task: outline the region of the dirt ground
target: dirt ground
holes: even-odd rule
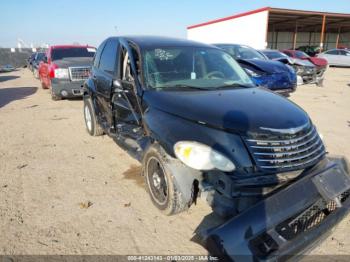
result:
[[[81,100],[66,100],[55,102],[50,99],[49,91],[41,89],[40,84],[26,68],[12,73],[0,74],[0,254],[163,254],[207,254],[206,250],[196,241],[198,232],[208,227],[217,219],[203,200],[187,212],[176,216],[168,217],[161,214],[152,204],[144,188],[143,180],[139,175],[141,166],[106,136],[91,138],[85,130]],[[333,154],[344,155],[350,158],[350,85],[350,69],[330,68],[326,75],[324,88],[309,85],[300,87],[290,98],[307,111],[323,136],[329,152]],[[311,253],[315,254],[350,254],[350,217],[346,217],[336,229],[330,237]]]

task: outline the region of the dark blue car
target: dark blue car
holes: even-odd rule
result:
[[[249,74],[253,80],[257,85],[262,86],[274,91],[284,93],[289,93],[295,91],[297,84],[297,77],[295,72],[293,68],[278,61],[272,61],[259,52],[252,48],[248,46],[235,44],[214,44],[223,49],[233,56],[237,61],[245,70]]]
[[[306,252],[326,236],[350,211],[350,169],[345,159],[327,157],[324,145],[307,113],[295,104],[281,96],[254,86],[250,78],[230,55],[219,48],[188,40],[159,37],[134,36],[130,37],[110,37],[100,45],[94,58],[91,73],[83,88],[84,115],[87,132],[94,137],[106,133],[122,148],[142,163],[142,174],[152,203],[165,215],[173,215],[186,210],[196,203],[198,197],[205,198],[215,214],[224,217],[212,229],[208,227],[196,236],[202,245],[220,261],[281,261]]]

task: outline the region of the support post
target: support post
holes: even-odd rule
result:
[[[308,45],[311,46],[311,42],[312,32],[309,32],[309,38]]]
[[[323,15],[322,24],[321,34],[320,39],[320,52],[322,52],[323,51],[324,43],[325,26],[326,22],[326,15]]]
[[[297,49],[296,48],[297,40],[297,35],[298,27],[297,20],[295,23],[295,27],[293,39],[293,50]]]
[[[336,43],[335,48],[338,48],[340,36],[341,28],[340,26],[338,29],[338,31],[336,39]]]

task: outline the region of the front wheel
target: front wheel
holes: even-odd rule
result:
[[[62,97],[59,96],[55,94],[52,88],[52,87],[51,85],[50,91],[51,95],[51,99],[54,101],[57,101],[62,100]]]
[[[175,177],[171,174],[170,170],[167,166],[167,156],[165,152],[158,146],[152,145],[147,151],[143,159],[143,174],[145,178],[145,182],[147,190],[149,194],[154,205],[166,215],[171,215],[182,212],[183,210],[187,209],[187,206],[181,195],[181,194],[175,182]]]
[[[103,134],[104,133],[103,130],[99,124],[98,125],[97,119],[93,106],[91,98],[84,98],[84,117],[86,128],[88,132],[91,136],[99,136]]]

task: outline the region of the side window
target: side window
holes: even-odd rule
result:
[[[102,51],[106,43],[106,41],[104,41],[98,48],[96,52],[94,57],[93,66],[97,68],[99,67],[100,60]]]
[[[327,52],[326,53],[326,54],[331,55],[338,55],[338,51],[336,50],[331,50]]]
[[[99,67],[102,70],[111,74],[115,74],[116,70],[117,63],[116,62],[118,47],[119,43],[118,39],[108,39],[103,49],[101,56]]]
[[[339,50],[339,52],[338,50],[339,54],[344,56],[349,55],[347,54],[349,53],[344,50]]]

